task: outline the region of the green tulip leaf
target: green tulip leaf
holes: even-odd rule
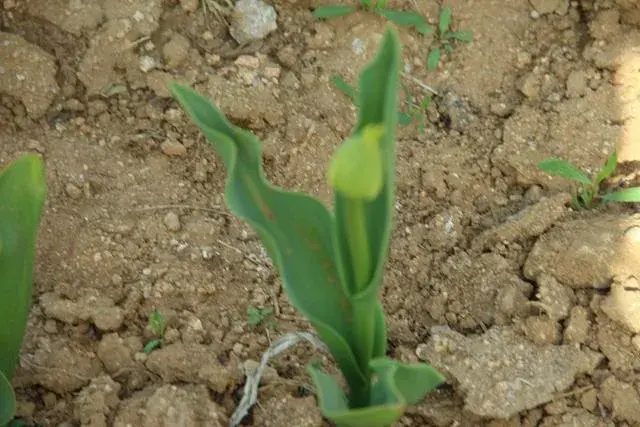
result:
[[[1,371],[0,373],[0,426],[4,426],[8,424],[13,418],[15,413],[16,407],[16,401],[14,393],[11,385],[5,376]]]
[[[32,280],[36,238],[45,197],[46,189],[44,174],[44,166],[41,158],[35,155],[27,155],[20,158],[0,172],[0,239],[2,251],[0,253],[0,326],[0,370],[9,382],[12,378],[17,365],[21,345],[31,304]]]

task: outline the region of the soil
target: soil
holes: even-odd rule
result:
[[[274,338],[289,331],[309,330],[308,324],[291,308],[254,232],[228,212],[223,202],[224,167],[166,91],[165,82],[174,77],[206,93],[233,122],[254,131],[264,142],[266,174],[278,185],[309,192],[330,202],[323,172],[333,151],[355,124],[356,108],[328,81],[336,72],[351,83],[376,49],[386,22],[366,11],[319,23],[310,16],[315,0],[273,0],[278,28],[264,39],[240,46],[231,38],[224,18],[197,0],[5,0],[0,7],[0,165],[25,152],[39,152],[46,161],[49,192],[39,240],[33,306],[17,375],[18,416],[31,426],[225,426],[241,397],[244,369],[255,364]],[[637,205],[610,205],[582,213],[569,208],[571,185],[538,172],[536,162],[551,156],[565,158],[592,172],[616,148],[621,162],[613,185],[633,185],[640,159],[640,28],[640,5],[630,0],[450,0],[454,29],[473,31],[474,42],[457,46],[432,72],[425,69],[426,56],[437,40],[401,28],[406,89],[418,100],[427,95],[424,84],[439,92],[425,114],[426,128],[414,123],[399,128],[397,216],[382,298],[388,316],[390,356],[406,361],[427,360],[447,375],[448,384],[408,410],[398,426],[640,426],[640,212]],[[272,360],[255,406],[243,426],[328,426],[319,413],[304,365],[325,356],[302,344]],[[157,309],[167,322],[163,346],[146,355],[142,347],[155,336],[147,321]],[[435,24],[440,2],[389,1],[391,8],[420,11]],[[249,307],[275,310],[268,324],[249,326],[247,311]]]

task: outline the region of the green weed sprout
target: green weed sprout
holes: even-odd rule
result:
[[[250,326],[254,326],[256,327],[264,324],[269,327],[273,327],[276,326],[271,317],[274,311],[273,308],[268,307],[264,308],[248,307],[247,312],[248,316],[247,323]]]
[[[175,83],[170,84],[172,93],[206,137],[226,166],[228,174],[225,190],[226,203],[231,211],[249,223],[257,232],[280,274],[290,302],[307,318],[330,351],[346,381],[349,390],[345,393],[335,378],[322,371],[319,365],[307,367],[316,387],[320,407],[325,417],[340,427],[381,427],[390,425],[400,418],[408,405],[415,404],[444,381],[444,377],[429,365],[400,363],[386,357],[387,335],[384,314],[379,293],[391,236],[395,194],[395,139],[397,91],[400,61],[400,44],[396,31],[387,29],[376,57],[361,74],[358,94],[359,118],[353,133],[337,150],[329,167],[328,180],[334,192],[334,208],[331,212],[318,200],[307,194],[287,191],[273,186],[266,180],[262,167],[260,142],[254,134],[233,125],[208,100],[189,88]]]
[[[454,42],[471,42],[473,39],[473,34],[469,31],[451,31],[452,11],[450,7],[445,7],[440,10],[438,22],[437,42],[437,46],[428,53],[426,65],[428,70],[435,70],[441,59],[443,51],[450,55],[453,51],[454,47]]]
[[[382,16],[398,25],[412,27],[416,29],[420,34],[426,35],[433,31],[433,27],[427,24],[425,17],[418,13],[410,11],[399,11],[386,8],[386,0],[360,0],[359,6],[352,6],[339,4],[320,6],[314,10],[313,15],[316,19],[328,19],[348,15],[360,9],[368,10],[376,13]]]
[[[578,187],[573,197],[573,204],[576,209],[589,209],[595,206],[596,202],[603,204],[610,202],[628,202],[635,203],[640,202],[640,187],[635,187],[616,190],[611,190],[603,191],[601,187],[602,182],[610,177],[616,168],[617,162],[617,153],[614,151],[608,158],[603,168],[601,169],[591,178],[585,173],[569,162],[561,159],[553,158],[544,160],[538,164],[540,170],[551,175],[559,176],[577,183]]]
[[[166,328],[166,322],[164,317],[158,310],[154,310],[153,312],[149,314],[148,323],[149,328],[156,338],[151,339],[143,348],[144,353],[149,354],[157,348],[161,347],[164,341],[164,335]]]
[[[405,102],[408,107],[408,112],[398,111],[398,124],[403,125],[408,125],[414,122],[419,122],[419,131],[423,133],[426,128],[426,113],[433,99],[433,95],[425,95],[420,102],[416,103],[409,89],[403,85],[402,87],[405,97]],[[346,82],[342,76],[338,75],[333,75],[329,81],[340,91],[350,98],[353,103],[357,106],[358,98],[356,87]]]
[[[36,239],[46,193],[46,187],[43,160],[35,155],[24,155],[0,172],[0,426],[6,426],[14,417],[16,405],[15,397],[11,384],[17,365],[31,304],[33,269]]]

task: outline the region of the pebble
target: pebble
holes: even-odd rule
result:
[[[244,347],[243,344],[239,343],[235,343],[232,348],[233,353],[236,355],[241,355],[243,351]]]
[[[261,0],[240,0],[236,2],[229,31],[232,37],[241,45],[247,44],[254,41],[263,39],[270,33],[277,29],[277,15],[275,9],[270,5]]]
[[[543,195],[543,190],[540,186],[536,185],[533,185],[527,189],[524,195],[526,201],[530,202],[531,203],[536,203],[540,201]]]
[[[533,73],[528,73],[521,81],[519,87],[520,92],[526,96],[530,100],[536,100],[539,98],[540,88],[540,83],[538,77]]]
[[[244,67],[252,69],[258,69],[260,66],[260,60],[256,56],[248,55],[241,55],[236,59],[235,63],[237,66]]]
[[[500,117],[506,117],[512,113],[513,112],[513,108],[512,106],[502,102],[495,102],[497,103],[492,103],[490,106],[490,111],[494,114]]]
[[[569,318],[564,333],[564,341],[567,343],[584,343],[587,339],[591,323],[589,319],[589,314],[587,309],[581,306],[576,306],[571,309]]]
[[[163,153],[169,156],[182,156],[186,154],[186,147],[178,141],[168,139],[163,142],[160,147]]]
[[[528,0],[534,9],[531,14],[533,18],[533,12],[537,12],[538,17],[542,15],[549,14],[559,9],[561,5],[560,3],[565,1],[563,0]]]
[[[195,182],[205,182],[207,178],[207,166],[201,163],[196,163],[193,178]]]
[[[183,9],[184,10],[188,12],[193,12],[197,10],[199,5],[199,0],[180,0],[180,3]]]
[[[82,190],[72,183],[67,183],[65,187],[65,191],[68,196],[74,199],[77,199],[81,197],[83,192],[82,191]]]
[[[567,78],[566,87],[566,93],[569,98],[577,98],[585,95],[587,90],[587,85],[588,81],[586,72],[583,70],[573,70]]]
[[[582,407],[588,411],[593,412],[597,407],[597,390],[595,388],[588,390],[582,394],[580,400]]]
[[[174,34],[168,42],[163,46],[162,51],[165,64],[169,68],[177,68],[188,58],[190,47],[190,43],[187,38],[180,34]]]
[[[166,214],[163,220],[163,222],[166,227],[169,231],[179,231],[181,227],[181,225],[179,217],[176,213],[171,211]]]
[[[146,73],[156,68],[157,64],[156,65],[156,61],[153,57],[146,55],[140,57],[139,62],[139,67],[142,72]]]
[[[571,289],[564,286],[551,276],[543,273],[538,278],[538,292],[537,297],[549,316],[553,319],[557,320],[561,320],[569,316],[570,311],[573,306],[574,295]]]
[[[525,327],[525,335],[531,340],[538,345],[553,344],[559,344],[561,337],[559,323],[547,316],[531,316],[526,319],[524,329]]]

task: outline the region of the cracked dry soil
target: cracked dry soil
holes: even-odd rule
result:
[[[223,203],[224,168],[166,91],[166,80],[176,78],[207,94],[237,124],[249,128],[264,141],[266,174],[278,185],[310,192],[329,202],[323,172],[331,153],[355,123],[355,107],[328,82],[335,72],[352,82],[376,49],[385,22],[367,12],[319,23],[310,17],[316,0],[273,0],[278,28],[266,38],[238,48],[224,24],[194,0],[5,0],[0,7],[0,165],[25,152],[40,152],[46,161],[49,194],[39,240],[33,306],[15,384],[19,402],[18,415],[30,426],[225,426],[239,399],[245,369],[251,369],[276,334],[309,328],[289,304],[254,232],[227,212]],[[399,128],[397,217],[382,297],[388,315],[390,356],[407,361],[427,360],[446,374],[450,384],[409,410],[398,426],[639,426],[640,420],[640,217],[637,206],[611,206],[588,212],[575,212],[568,207],[571,187],[536,170],[536,162],[551,156],[566,158],[591,171],[614,149],[620,152],[619,176],[632,181],[639,156],[640,5],[631,0],[450,0],[455,28],[473,31],[474,42],[459,46],[431,73],[423,67],[433,39],[401,28],[407,88],[416,97],[425,96],[417,80],[435,88],[441,94],[429,108],[424,132],[415,124]],[[310,347],[299,346],[273,361],[260,389],[259,401],[244,426],[324,426],[303,367],[315,356]],[[142,348],[153,336],[146,319],[157,308],[168,321],[163,347],[147,355]],[[247,307],[275,308],[273,328],[247,326]],[[419,11],[435,22],[439,2],[396,0],[389,6]]]

